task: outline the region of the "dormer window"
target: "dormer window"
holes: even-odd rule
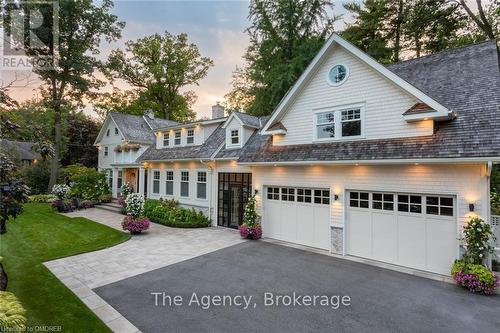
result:
[[[189,144],[193,144],[194,142],[194,129],[188,129],[187,132],[187,136],[186,143]]]
[[[163,147],[168,147],[169,145],[169,133],[164,133],[163,136]]]
[[[326,111],[315,112],[314,117],[314,127],[315,131],[314,136],[314,140],[324,141],[342,139],[351,139],[361,137],[364,135],[363,125],[364,117],[363,104],[340,109],[333,109]]]
[[[119,133],[118,129],[119,128],[115,127],[115,135],[118,135]]]
[[[175,135],[174,142],[175,145],[180,145],[181,143],[181,131],[179,130],[180,131],[175,131]]]
[[[239,130],[231,130],[230,135],[230,139],[231,145],[238,145],[240,141],[239,134]]]

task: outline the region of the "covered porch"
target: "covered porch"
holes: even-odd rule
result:
[[[138,193],[142,193],[146,198],[147,194],[147,173],[145,169],[142,164],[137,164],[112,164],[111,175],[111,184],[112,194],[113,198],[117,198],[121,193],[121,188],[123,184],[128,183],[132,188],[133,192]]]

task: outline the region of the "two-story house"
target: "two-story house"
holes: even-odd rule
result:
[[[167,123],[148,126],[152,119],[147,116],[130,121],[124,114],[122,123],[115,114],[109,116],[97,141],[100,148],[100,167],[116,170],[136,169],[136,178],[112,175],[113,195],[121,182],[130,180],[137,183],[136,190],[152,198],[174,198],[184,205],[202,210],[213,221],[213,225],[236,228],[242,221],[243,208],[249,195],[256,194],[264,237],[325,250],[340,257],[381,264],[394,269],[428,272],[447,275],[451,264],[460,255],[460,228],[469,218],[476,215],[490,220],[489,187],[492,164],[500,162],[500,82],[498,49],[494,40],[386,66],[385,67],[334,33],[270,116],[259,118],[236,112],[227,117],[219,105],[213,107],[213,119],[184,124]],[[105,164],[103,146],[137,144],[137,151],[125,160],[119,158],[113,146],[112,163]],[[132,140],[130,134],[123,134],[119,142],[105,141],[113,138],[115,124],[119,135],[123,132],[142,133]],[[104,135],[111,126],[111,138]],[[148,137],[142,144],[137,138]]]

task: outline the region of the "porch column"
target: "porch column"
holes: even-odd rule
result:
[[[144,187],[145,177],[145,170],[142,166],[140,167],[139,168],[138,174],[139,184],[138,193],[144,195],[144,191],[145,185]]]
[[[118,182],[118,170],[117,168],[113,168],[112,171],[112,196],[113,198],[117,198]]]
[[[146,193],[145,197],[150,197],[151,189],[152,186],[150,186],[152,177],[152,170],[153,169],[149,168],[147,170],[147,180],[148,184],[146,188],[147,193]]]

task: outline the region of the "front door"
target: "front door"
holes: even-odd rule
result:
[[[242,223],[244,207],[251,193],[251,173],[218,173],[218,225],[221,226],[233,228],[237,228]]]

